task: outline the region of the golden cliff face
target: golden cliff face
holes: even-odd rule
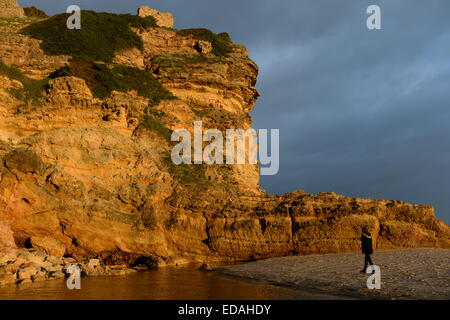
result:
[[[124,65],[150,73],[177,98],[152,103],[133,89],[126,92],[114,91],[104,97],[97,96],[85,79],[71,75],[49,79],[42,99],[25,101],[13,94],[14,90],[21,90],[25,85],[9,75],[0,75],[0,249],[34,245],[54,255],[69,255],[75,257],[97,257],[129,263],[142,256],[149,257],[166,264],[221,260],[241,260],[293,254],[305,254],[358,250],[360,229],[368,223],[377,238],[378,248],[435,246],[450,248],[450,228],[435,218],[432,207],[411,205],[402,202],[358,199],[328,194],[311,195],[301,192],[278,196],[266,195],[259,187],[259,170],[257,165],[225,165],[177,167],[167,160],[172,146],[166,132],[180,128],[192,128],[194,121],[203,120],[204,129],[252,128],[250,113],[259,94],[254,87],[259,69],[249,58],[246,48],[230,43],[230,51],[224,56],[213,55],[211,43],[167,28],[153,28],[145,30],[134,30],[143,40],[143,49],[132,49],[117,53],[111,65]],[[0,58],[7,67],[15,66],[29,79],[42,80],[60,68],[71,64],[68,56],[49,56],[40,48],[40,41],[20,34],[19,30],[32,21],[24,19],[1,24]]]

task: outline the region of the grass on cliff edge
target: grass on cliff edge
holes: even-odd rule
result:
[[[142,40],[136,33],[131,30],[131,27],[145,29],[154,27],[158,27],[154,18],[150,16],[145,18],[129,14],[98,13],[93,11],[81,11],[81,30],[69,30],[66,26],[67,20],[70,14],[61,14],[53,16],[48,19],[34,23],[23,29],[20,33],[43,41],[41,47],[47,55],[68,55],[80,60],[111,62],[116,52],[133,48],[137,48],[143,51],[143,44]]]
[[[185,187],[195,187],[196,191],[199,191],[208,186],[209,182],[206,177],[205,174],[206,165],[204,164],[199,165],[193,164],[184,164],[176,165],[173,163],[170,155],[169,155],[162,158],[168,170],[172,177]]]
[[[165,113],[149,108],[145,111],[144,119],[142,122],[142,126],[148,130],[155,132],[166,140],[171,143],[172,130],[166,127],[163,123],[163,117],[165,117]]]
[[[101,99],[107,98],[113,91],[127,92],[134,89],[138,95],[149,99],[152,104],[156,104],[163,100],[172,100],[176,98],[171,92],[164,88],[160,82],[150,73],[136,68],[121,65],[117,65],[111,68],[104,64],[96,63],[88,61],[72,61],[69,65],[61,68],[50,75],[52,79],[64,76],[73,76],[84,79],[94,95]]]
[[[33,6],[34,7],[27,7],[23,8],[26,17],[39,18],[43,19],[48,17],[48,15],[43,11]]]
[[[181,30],[177,31],[177,34],[184,36],[192,35],[195,39],[211,42],[213,49],[212,53],[218,56],[226,56],[231,50],[230,45],[232,42],[231,38],[228,33],[223,33],[217,34],[207,29],[200,28],[196,29],[189,29]]]
[[[187,72],[188,67],[197,64],[207,64],[222,63],[226,63],[226,58],[219,56],[207,56],[203,54],[197,54],[193,55],[189,54],[163,54],[155,56],[151,60],[151,62],[158,65],[163,68],[174,68],[182,71]]]
[[[0,62],[0,75],[5,76],[11,79],[16,80],[22,83],[23,87],[22,89],[10,89],[10,91],[13,95],[16,98],[23,101],[37,101],[43,97],[43,93],[48,83],[48,79],[38,80],[33,79],[26,76],[17,68],[11,66],[7,66],[1,59]]]

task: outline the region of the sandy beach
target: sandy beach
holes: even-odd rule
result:
[[[363,255],[359,253],[331,254],[324,255],[294,256],[268,259],[244,264],[217,268],[216,272],[223,276],[240,278],[244,280],[289,287],[305,292],[318,293],[341,297],[365,299],[450,299],[450,250],[446,249],[423,249],[388,250],[375,252],[373,256],[373,262],[381,268],[381,290],[368,290],[366,283],[370,275],[359,272],[363,266]]]

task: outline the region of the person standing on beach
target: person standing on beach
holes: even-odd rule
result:
[[[372,259],[371,258],[371,254],[373,254],[372,238],[370,233],[367,228],[368,227],[363,227],[362,229],[361,242],[361,246],[362,252],[365,256],[364,263],[364,267],[362,271],[361,269],[361,272],[366,273],[367,268],[368,264],[373,265]]]

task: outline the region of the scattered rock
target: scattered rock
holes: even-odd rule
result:
[[[51,256],[47,256],[45,260],[47,262],[51,264],[52,265],[63,265],[64,263],[64,259],[59,257]]]
[[[46,255],[42,252],[37,251],[39,252],[34,252],[34,253],[27,256],[26,259],[29,262],[34,263],[37,265],[45,265],[49,264],[45,262],[46,258]]]
[[[74,258],[66,257],[65,258],[46,255],[43,251],[33,249],[25,249],[15,249],[7,253],[0,253],[0,285],[12,284],[15,283],[19,284],[56,279],[66,278],[67,268],[72,265],[77,265],[80,267],[82,276],[94,277],[103,276],[120,276],[136,272],[136,270],[128,268],[126,265],[116,265],[106,266],[102,265],[100,259],[91,259],[86,262],[77,262]]]
[[[67,266],[69,266],[76,263],[76,260],[74,258],[68,257],[64,257],[63,260],[63,264]]]
[[[100,260],[98,259],[90,259],[88,263],[84,265],[82,265],[82,270],[87,274],[85,275],[92,276],[99,275],[105,272],[104,268],[100,265]]]
[[[14,273],[4,272],[6,273],[4,273],[0,271],[0,287],[1,285],[14,284],[16,281],[16,277]]]
[[[5,266],[4,267],[3,269],[5,272],[16,273],[20,270],[21,265],[23,265],[26,261],[26,260],[21,258],[17,258],[10,263]]]
[[[41,270],[42,271],[37,272],[35,275],[31,276],[31,280],[34,282],[44,281],[47,280],[47,273],[45,271]]]
[[[87,267],[92,268],[94,268],[100,265],[100,260],[98,259],[90,259],[87,265]]]
[[[15,256],[11,254],[1,253],[0,254],[0,266],[6,265],[14,261],[15,257]]]
[[[63,272],[63,268],[64,269],[61,265],[51,265],[53,266],[44,267],[45,271],[50,272],[48,273],[57,272]]]
[[[17,272],[17,279],[20,280],[24,280],[28,279],[31,280],[31,277],[35,275],[40,271],[40,266],[30,265],[21,269]]]
[[[199,268],[200,271],[213,271],[215,268],[215,266],[207,263],[202,265]]]
[[[50,279],[60,279],[65,277],[65,273],[62,271],[52,271],[47,274],[47,278]]]
[[[110,275],[113,276],[121,276],[126,275],[137,272],[136,270],[128,268],[123,268],[119,269],[111,269],[110,271]]]

